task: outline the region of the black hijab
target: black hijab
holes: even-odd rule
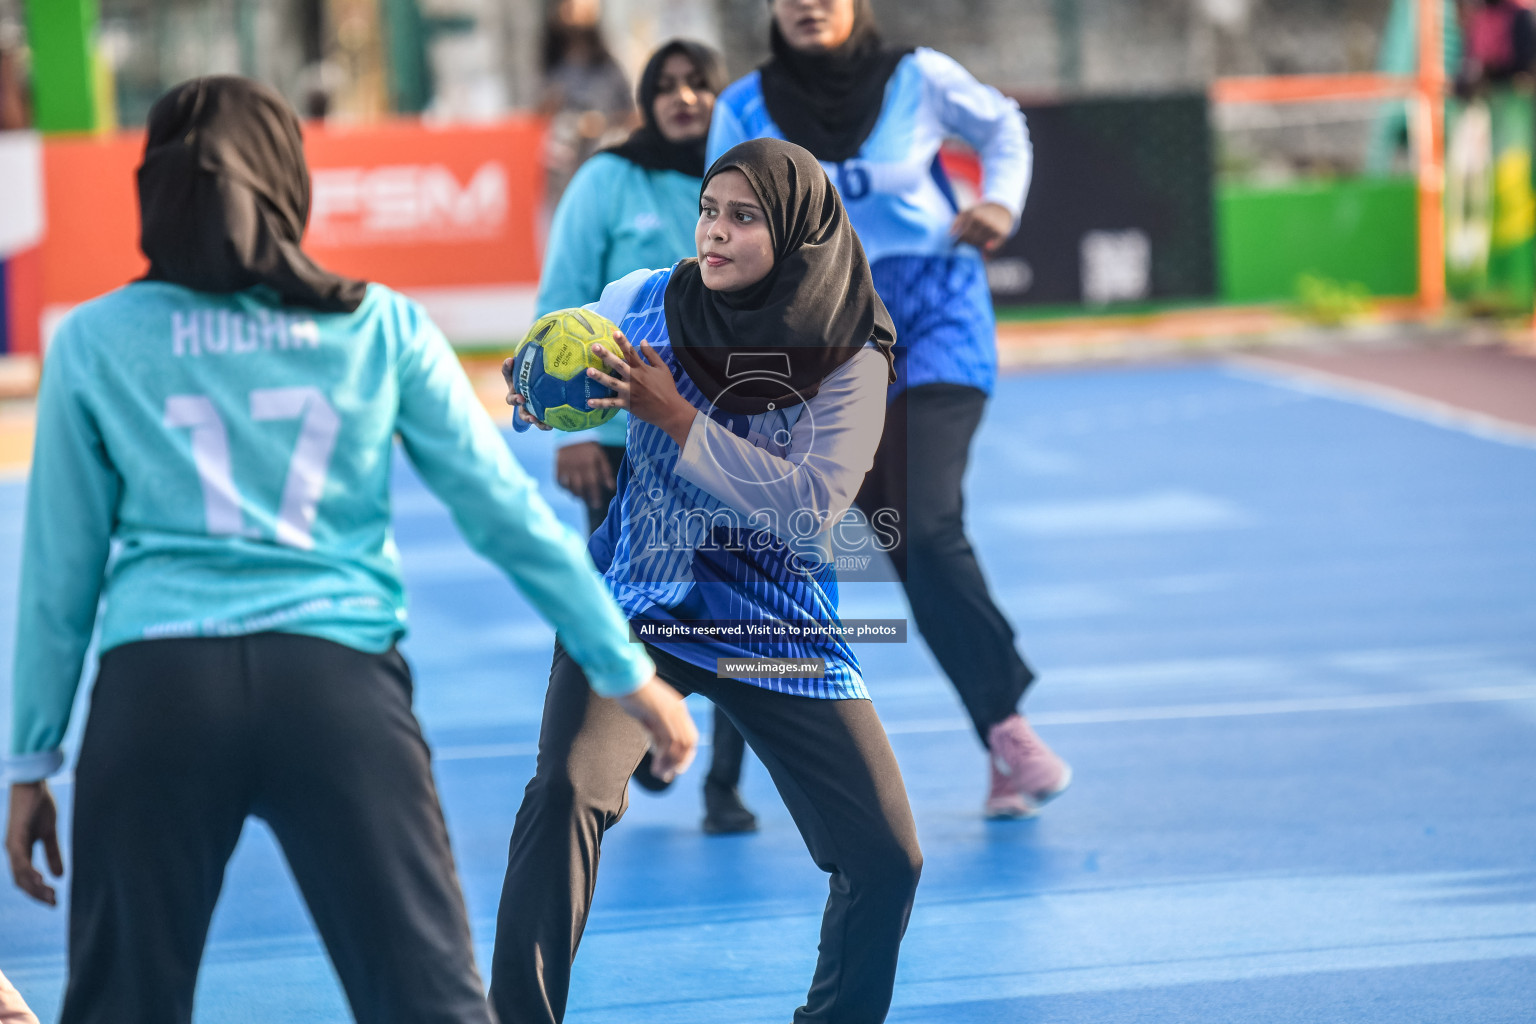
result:
[[[797,50],[786,41],[775,18],[770,22],[772,57],[760,70],[761,89],[768,113],[788,140],[810,150],[820,161],[839,162],[853,158],[876,125],[884,100],[887,81],[910,48],[893,49],[884,47],[868,0],[854,0],[855,17],[851,36],[837,48],[816,54]]]
[[[720,172],[734,168],[745,175],[764,211],[773,244],[774,266],[762,281],[735,292],[714,292],[704,286],[696,257],[684,260],[675,267],[665,292],[665,314],[671,344],[679,363],[707,400],[727,412],[751,415],[800,403],[815,395],[824,379],[874,339],[890,367],[889,381],[895,381],[893,355],[895,332],[891,317],[873,287],[868,262],[838,195],[817,160],[803,148],[780,140],[758,139],[739,144],[720,157],[706,174],[703,187]]]
[[[137,173],[141,224],[140,247],[151,262],[146,279],[171,282],[204,292],[235,292],[262,283],[275,291],[285,303],[331,312],[352,312],[361,304],[367,283],[332,274],[315,264],[300,248],[310,204],[310,185],[298,119],[276,92],[257,82],[233,76],[213,76],[186,81],[163,96],[150,111],[144,160]]]
[[[654,53],[641,74],[637,87],[637,101],[645,122],[624,143],[603,150],[621,157],[647,170],[675,170],[696,178],[704,174],[707,136],[683,142],[672,142],[661,133],[653,108],[659,93],[659,80],[667,58],[679,53],[691,62],[704,81],[702,88],[718,96],[726,84],[725,70],[719,54],[709,47],[693,41],[675,39],[666,43]]]

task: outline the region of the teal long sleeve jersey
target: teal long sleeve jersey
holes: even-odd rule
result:
[[[607,285],[639,269],[665,268],[695,254],[694,230],[698,220],[701,179],[675,170],[649,170],[613,153],[597,153],[579,168],[559,200],[550,228],[537,298],[537,314],[595,303]],[[621,412],[606,424],[572,437],[572,443],[593,440],[606,445],[624,446],[627,415]]]
[[[555,517],[484,411],[445,338],[414,302],[375,284],[354,314],[326,314],[278,305],[264,289],[214,296],[159,282],[137,282],[82,305],[63,320],[48,350],[38,401],[36,439],[27,503],[13,686],[13,729],[7,774],[13,782],[44,778],[62,765],[61,745],[99,609],[100,651],[144,639],[225,636],[274,631],[316,636],[368,652],[385,652],[406,632],[405,601],[390,524],[389,489],[394,436],[433,492],[446,503],[471,547],[501,568],[548,619],[599,694],[618,695],[636,690],[654,671],[575,534]]]

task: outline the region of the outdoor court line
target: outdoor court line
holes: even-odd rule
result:
[[[1229,702],[1031,713],[1032,724],[1054,726],[1266,716],[1284,714],[1388,709],[1406,707],[1536,700],[1536,683],[1426,691],[1406,691],[1319,698]],[[436,761],[490,759],[536,755],[538,743],[519,743],[451,746],[439,747],[433,755]],[[885,722],[888,736],[966,731],[972,728],[970,721],[954,718]]]
[[[1536,936],[1529,933],[1478,938],[1380,943],[1334,949],[1290,951],[1096,966],[1020,971],[918,981],[897,981],[891,1012],[907,1020],[904,1010],[1075,994],[1119,992],[1190,985],[1248,982],[1275,978],[1338,975],[1361,971],[1471,963],[1529,957],[1536,953]],[[781,1014],[784,1001],[797,999],[802,991],[785,989],[723,997],[659,1000],[572,1006],[565,1019],[572,1022],[611,1021],[617,1012],[663,1024],[687,1021],[734,1019],[764,1019]]]
[[[1396,388],[1322,370],[1273,361],[1257,355],[1233,355],[1222,361],[1222,368],[1239,378],[1315,396],[1345,401],[1475,436],[1481,439],[1523,448],[1536,449],[1536,429],[1531,427]]]
[[[1119,992],[1192,985],[1246,982],[1285,977],[1325,977],[1361,971],[1436,966],[1526,958],[1536,955],[1536,934],[1517,933],[1485,936],[1429,939],[1217,956],[1177,957],[1161,960],[951,976],[896,983],[892,1014],[929,1007],[1074,994]],[[665,999],[642,999],[621,1003],[585,1002],[582,992],[565,1016],[571,1022],[641,1019],[659,1022],[775,1018],[804,995],[803,987],[775,986],[771,982],[758,990],[722,996],[675,995]],[[293,948],[266,955],[252,948],[253,959],[220,957],[217,944],[210,946],[204,969],[210,978],[260,966],[277,967],[285,974],[305,972],[334,983],[326,954],[307,943],[282,943]],[[12,976],[34,985],[63,981],[61,966],[23,963],[8,969]],[[344,1013],[339,986],[333,996]],[[486,963],[484,952],[477,949],[477,962]]]
[[[1171,721],[1338,711],[1389,709],[1404,707],[1536,700],[1536,683],[1485,686],[1262,701],[1242,701],[1038,712],[1030,715],[1032,723],[1051,726],[1131,723],[1139,721]],[[536,756],[538,749],[537,741],[487,744],[451,744],[433,747],[434,762],[501,759]],[[887,721],[883,724],[888,735],[935,734],[970,731],[971,722],[958,717]],[[49,781],[56,789],[72,785],[73,771],[64,771]],[[1167,663],[1169,667],[1191,672],[1211,668],[1201,661],[1192,666],[1176,661]],[[700,733],[700,751],[710,748],[708,733]],[[1460,654],[1465,652],[1458,648],[1446,648],[1440,653]],[[1421,657],[1438,649],[1414,649]],[[1225,659],[1228,664],[1244,663],[1247,659]],[[915,677],[910,681],[931,684],[931,680]],[[1059,670],[1058,677],[1072,674],[1074,670]]]
[[[1172,986],[1252,981],[1266,978],[1331,975],[1359,971],[1487,961],[1532,956],[1536,951],[1536,934],[1530,933],[1381,942],[1323,948],[1216,956],[1174,958],[1166,960],[987,974],[969,978],[936,979],[898,984],[893,1009],[1070,994],[1161,988]],[[977,996],[978,983],[985,983],[986,995]]]

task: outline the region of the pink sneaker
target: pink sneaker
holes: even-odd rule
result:
[[[1014,714],[992,726],[988,733],[990,789],[985,806],[985,817],[996,819],[1034,817],[1041,807],[1067,789],[1072,777],[1071,769],[1036,734],[1022,715]]]

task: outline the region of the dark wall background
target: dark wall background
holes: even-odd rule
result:
[[[1216,292],[1212,150],[1208,103],[1203,92],[1159,97],[1106,98],[1024,106],[1035,151],[1035,177],[1018,232],[993,258],[990,276],[996,301],[1001,305],[1078,303],[1084,301],[1084,240],[1093,232],[1122,239],[1135,232],[1144,237],[1150,254],[1145,294],[1123,299],[1211,298]]]

